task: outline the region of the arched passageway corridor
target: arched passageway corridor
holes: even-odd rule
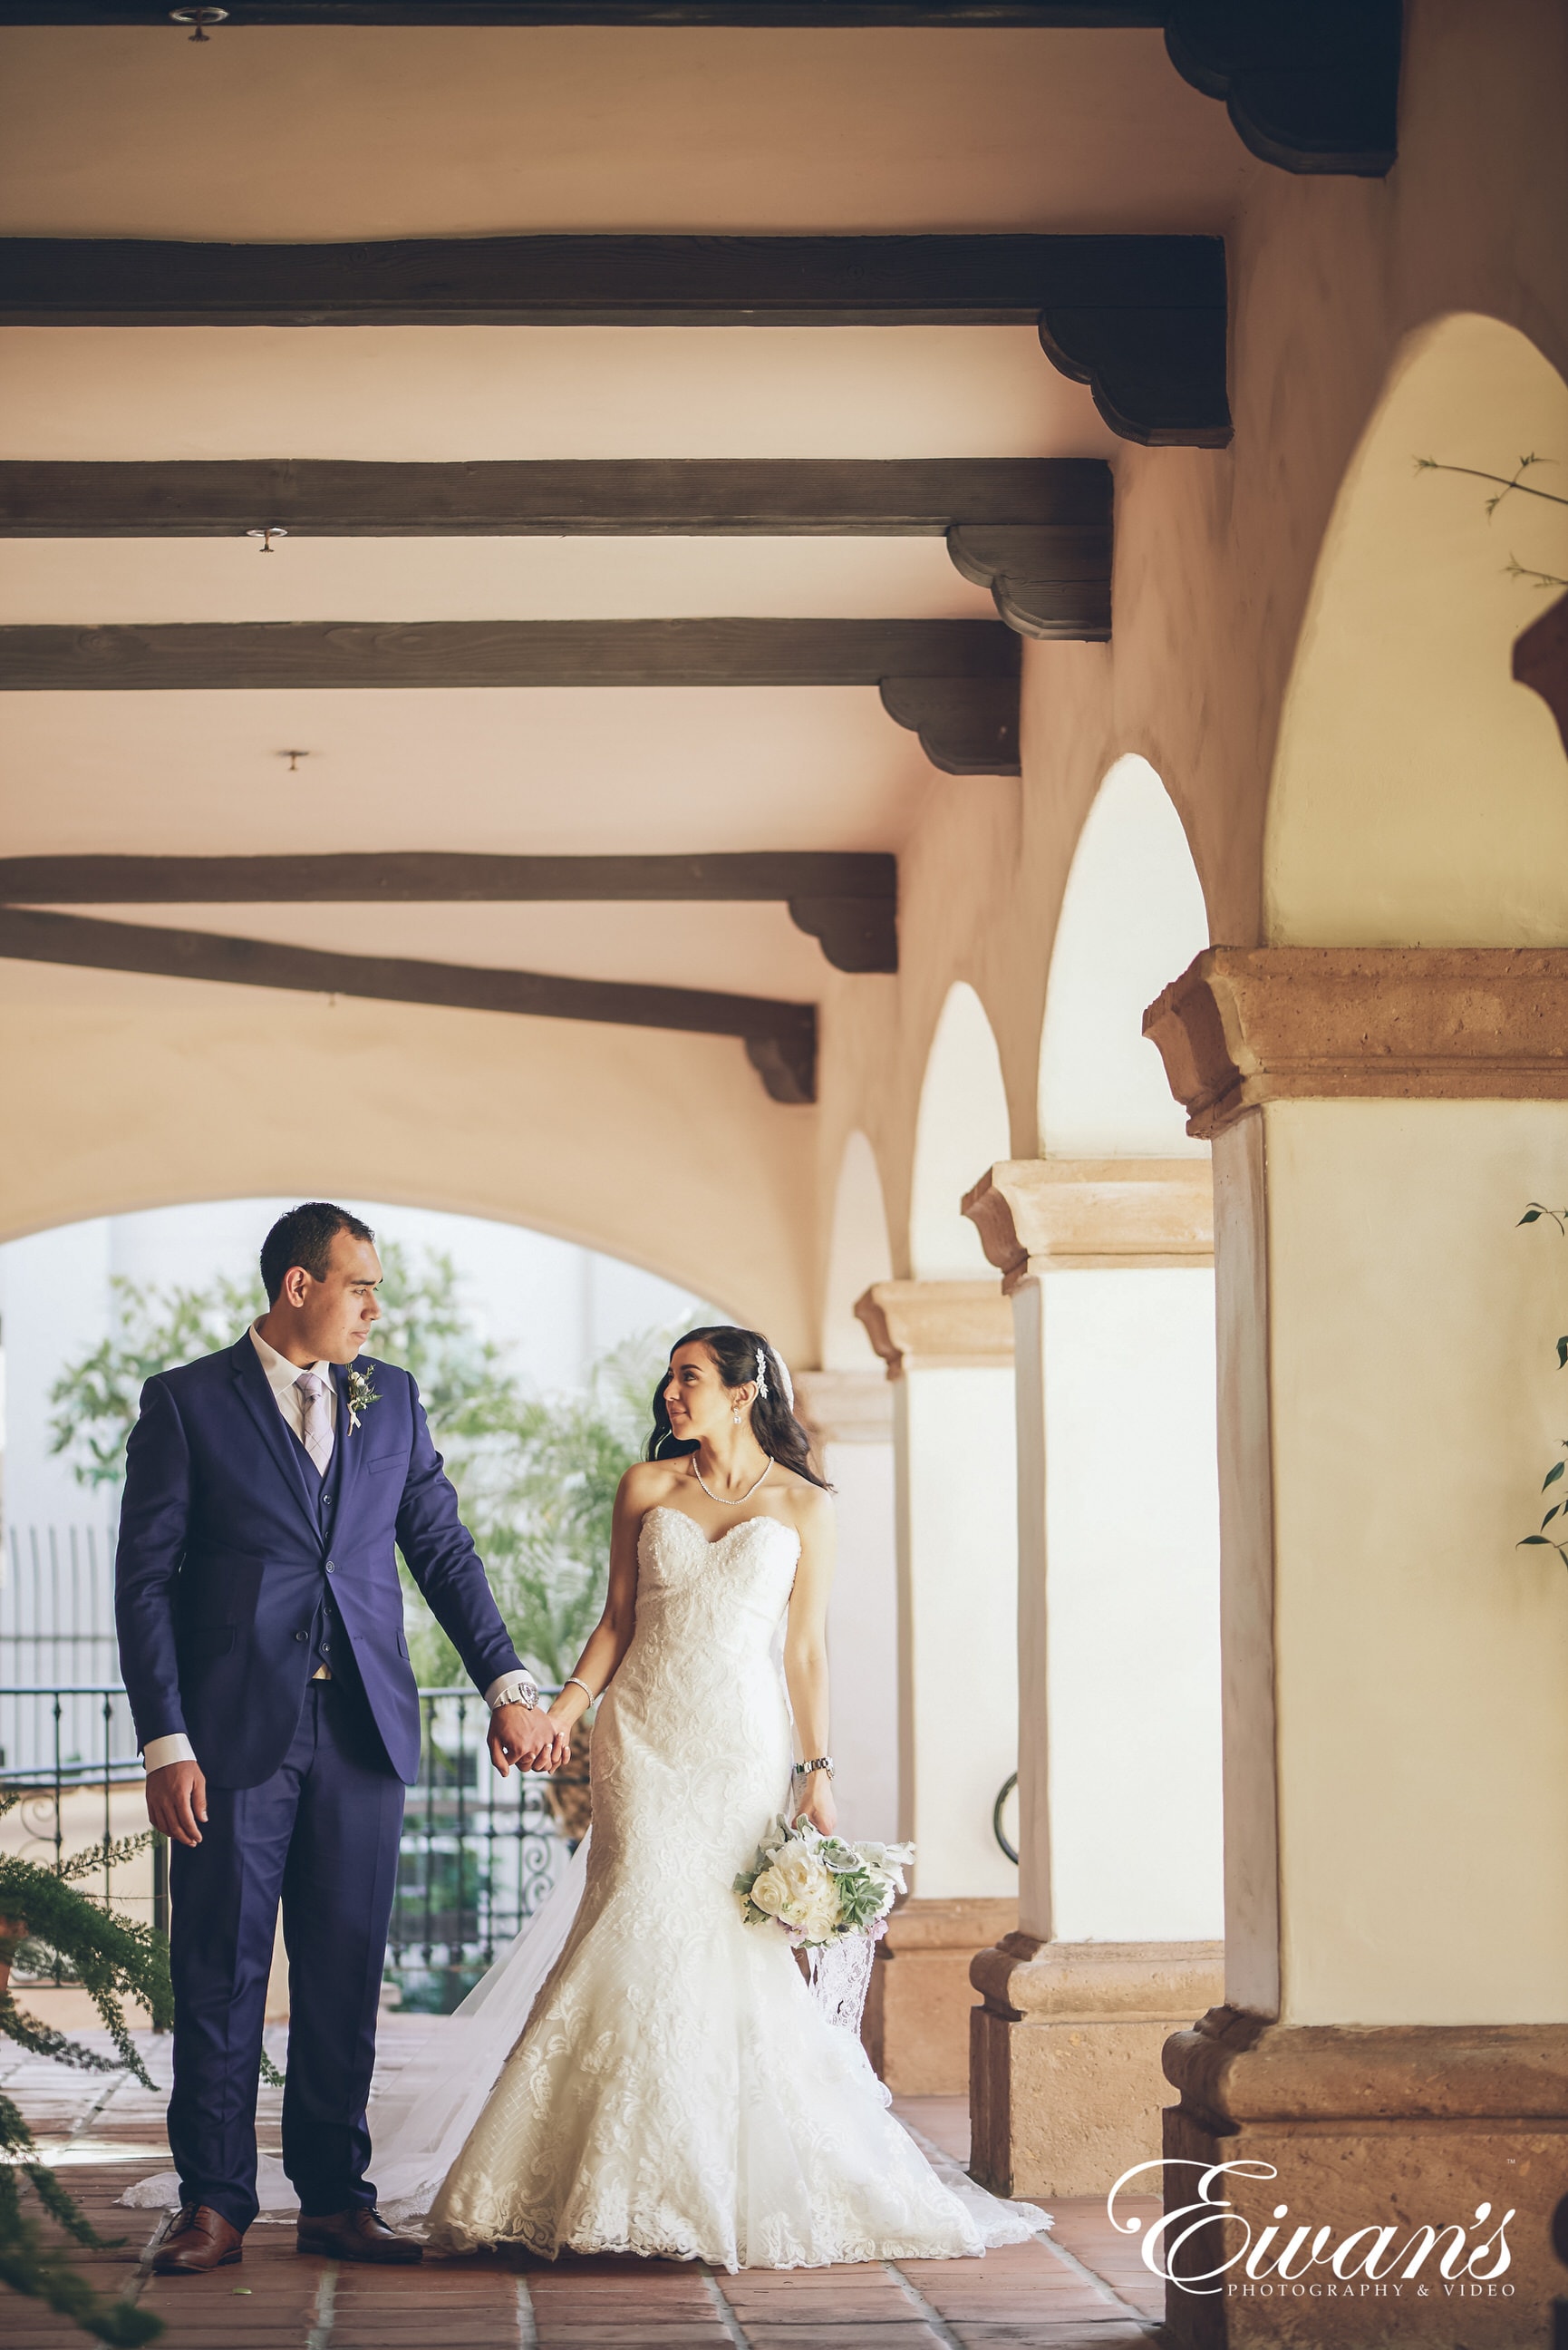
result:
[[[845,1818],[920,1848],[878,1972],[872,2043],[890,2079],[971,2096],[976,2171],[1076,2210],[1135,2158],[1257,2152],[1279,2175],[1253,2192],[1334,2232],[1507,2222],[1510,2260],[1452,2318],[1469,2350],[1544,2350],[1568,2106],[1561,1562],[1526,1536],[1553,1446],[1554,1229],[1567,1090],[1561,466],[1568,461],[1568,42],[1556,0],[1301,13],[1039,6],[564,8],[232,7],[195,43],[163,9],[62,5],[0,10],[0,1237],[149,1205],[309,1188],[524,1222],[643,1265],[770,1334],[838,1497],[843,1563],[830,1620]],[[1173,2350],[1428,2350],[1438,2300],[1188,2289],[1165,2297]],[[798,2279],[763,2314],[704,2294],[700,2324],[759,2332],[830,2281]],[[944,2341],[983,2330],[957,2289],[909,2321]]]

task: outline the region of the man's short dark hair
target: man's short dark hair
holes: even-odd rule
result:
[[[268,1232],[260,1251],[260,1272],[270,1306],[276,1302],[288,1270],[299,1265],[316,1280],[325,1280],[328,1270],[332,1243],[337,1233],[344,1231],[358,1240],[374,1243],[372,1228],[346,1210],[329,1202],[313,1201],[296,1206],[281,1216]]]

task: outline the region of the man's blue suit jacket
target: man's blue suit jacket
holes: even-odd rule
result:
[[[233,1347],[149,1379],[130,1440],[115,1580],[121,1667],[140,1742],[183,1731],[213,1785],[257,1785],[282,1763],[299,1721],[308,1677],[317,1661],[309,1635],[325,1596],[331,1594],[392,1769],[408,1783],[418,1776],[421,1712],[405,1638],[395,1544],[478,1688],[521,1668],[432,1440],[413,1378],[379,1359],[365,1365],[377,1396],[350,1428],[347,1369],[336,1366],[337,1503],[324,1527],[315,1471],[286,1425],[248,1332]]]

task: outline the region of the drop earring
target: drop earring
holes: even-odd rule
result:
[[[741,1423],[742,1414],[738,1408],[732,1410],[732,1421],[737,1426]]]

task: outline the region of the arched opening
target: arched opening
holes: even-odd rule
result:
[[[873,1284],[891,1279],[893,1270],[882,1184],[875,1152],[866,1134],[857,1128],[846,1143],[835,1196],[823,1308],[821,1358],[825,1370],[864,1373],[871,1364],[866,1329],[855,1314],[855,1303]]]
[[[1523,492],[1509,494],[1488,518],[1492,483],[1419,464],[1420,460],[1511,476],[1523,452],[1545,461],[1526,478],[1562,495],[1568,492],[1568,384],[1523,333],[1493,318],[1465,313],[1439,319],[1409,338],[1344,483],[1324,545],[1284,710],[1271,791],[1264,861],[1266,936],[1272,944],[1390,946],[1548,946],[1568,942],[1568,810],[1561,740],[1546,703],[1511,678],[1511,642],[1543,607],[1540,586],[1511,569],[1564,572],[1563,510]]]
[[[922,1083],[915,1141],[909,1222],[909,1257],[913,1274],[921,1279],[988,1278],[990,1272],[976,1230],[961,1213],[961,1203],[978,1169],[1009,1155],[1011,1141],[1007,1099],[997,1044],[985,1011],[974,989],[961,981],[950,989],[933,1035]]]
[[[1103,1256],[1048,1266],[1037,1295],[1044,1343],[1045,1536],[1044,1753],[1023,1800],[1033,1851],[1024,1868],[1027,1923],[1064,1942],[1205,1941],[1222,1933],[1218,1525],[1212,1262],[1173,1262],[1158,1215],[1138,1249],[1107,1228]],[[1084,826],[1069,876],[1051,963],[1040,1066],[1041,1127],[1046,1158],[1101,1185],[1126,1160],[1155,1191],[1186,1201],[1209,1146],[1189,1139],[1155,1051],[1140,1034],[1143,1008],[1209,941],[1203,894],[1179,818],[1157,773],[1144,758],[1127,754],[1109,768]]]
[[[1207,1146],[1186,1136],[1184,1112],[1173,1098],[1158,1055],[1140,1033],[1143,1011],[1209,941],[1202,890],[1179,817],[1155,769],[1141,756],[1128,754],[1111,765],[1100,786],[1079,837],[1058,920],[1047,990],[1039,1075],[1041,1146],[1046,1157],[1075,1159],[1206,1156]]]

